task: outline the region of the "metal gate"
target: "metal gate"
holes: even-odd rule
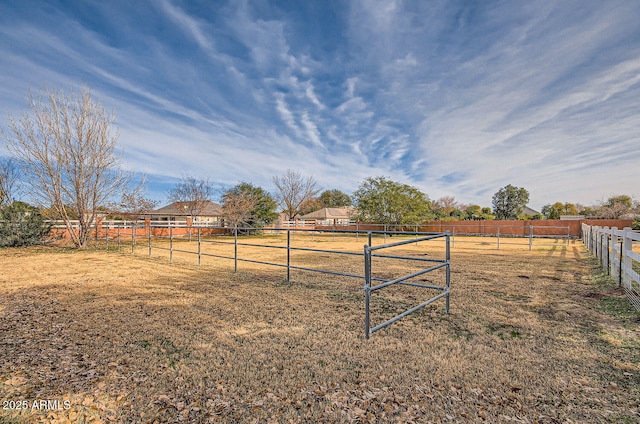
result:
[[[422,308],[444,297],[446,313],[449,314],[450,296],[450,236],[448,232],[430,235],[425,237],[377,246],[371,246],[371,238],[369,244],[364,246],[365,284],[365,335],[367,339],[375,332]],[[418,305],[413,307],[390,319],[371,328],[370,314],[371,293],[397,284],[439,291],[440,293]],[[396,259],[434,263],[436,264],[413,273],[389,280],[374,277],[372,269],[372,257]],[[445,250],[445,259],[430,259],[375,253],[387,249],[408,244],[436,239],[444,237],[446,241]],[[444,267],[446,268],[445,281],[443,286],[427,285],[409,282],[411,279]],[[373,282],[381,283],[373,286]]]

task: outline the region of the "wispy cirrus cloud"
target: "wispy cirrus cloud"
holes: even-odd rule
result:
[[[165,183],[189,171],[228,184],[244,179],[273,190],[271,177],[291,167],[312,174],[326,187],[353,191],[366,176],[383,175],[420,187],[433,198],[451,194],[461,201],[489,206],[492,194],[507,183],[529,188],[534,208],[556,200],[589,203],[615,192],[637,194],[640,124],[636,109],[640,92],[640,7],[632,2],[528,3],[361,1],[333,4],[257,2],[191,2],[162,0],[151,5],[127,2],[80,4],[17,3],[0,5],[0,112],[16,114],[27,91],[45,86],[90,85],[97,98],[115,110],[128,166]]]

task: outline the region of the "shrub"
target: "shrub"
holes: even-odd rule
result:
[[[632,229],[635,230],[640,230],[640,218],[635,218],[633,223],[632,225]]]
[[[51,228],[50,224],[46,223],[43,218],[38,209],[23,202],[15,202],[0,209],[0,247],[12,247],[27,246],[42,243],[45,238],[49,233]]]

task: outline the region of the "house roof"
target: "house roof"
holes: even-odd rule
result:
[[[175,202],[168,205],[158,209],[148,212],[148,214],[153,215],[185,216],[190,215],[188,211],[188,204],[191,202]],[[222,209],[221,205],[211,201],[207,201],[203,211],[198,215],[203,216],[222,216]]]
[[[301,215],[300,219],[309,220],[316,219],[316,220],[339,219],[350,219],[354,212],[355,208],[351,206],[336,208],[323,208],[302,216]]]
[[[532,216],[541,213],[527,206],[524,206],[521,213],[524,215],[530,215]]]

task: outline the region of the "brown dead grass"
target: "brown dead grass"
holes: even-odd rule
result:
[[[173,264],[168,263],[168,251],[154,250],[150,259],[145,246],[139,246],[137,254],[43,248],[0,251],[0,401],[68,400],[71,408],[59,410],[0,411],[0,422],[526,422],[638,422],[640,393],[640,339],[637,315],[605,313],[602,301],[621,298],[622,292],[594,277],[595,265],[579,242],[541,247],[515,246],[477,250],[460,243],[453,250],[451,314],[445,315],[442,300],[364,340],[363,331],[363,281],[293,270],[291,287],[285,283],[287,270],[240,262],[238,274],[232,274],[233,261],[205,257],[198,268],[195,256],[174,251]],[[388,318],[396,311],[419,302],[430,294],[405,287],[373,295],[374,325]],[[294,251],[293,264],[362,273],[361,258]],[[300,235],[294,245],[360,252],[365,240],[306,239]],[[397,252],[442,257],[442,244],[411,245]],[[245,247],[240,252],[247,257],[283,261],[285,252]],[[388,277],[414,268],[377,260],[373,263],[377,275]],[[210,253],[230,252],[228,244],[204,249]],[[426,275],[423,279],[440,285],[444,275]],[[251,240],[251,242],[282,244],[281,238]]]

